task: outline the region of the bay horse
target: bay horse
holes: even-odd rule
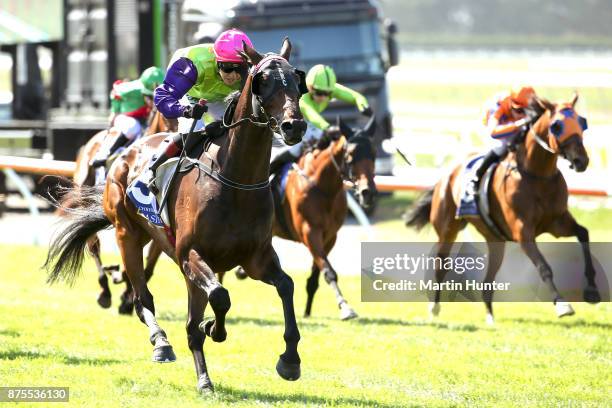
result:
[[[345,181],[353,185],[360,203],[366,209],[372,206],[377,191],[374,179],[376,154],[372,143],[375,127],[375,118],[373,115],[364,128],[355,131],[338,119],[338,127],[330,127],[313,151],[306,149],[298,161],[296,168],[291,169],[287,175],[285,195],[275,200],[275,214],[273,228],[273,234],[278,237],[302,243],[307,247],[313,258],[311,272],[306,285],[307,299],[304,317],[310,317],[313,299],[319,285],[319,276],[322,271],[324,278],[333,290],[340,312],[340,320],[349,320],[358,316],[343,296],[338,284],[338,275],[327,258],[336,243],[337,234],[344,222],[347,212],[347,201],[344,187]],[[245,278],[246,274],[240,269],[235,272],[239,279]]]
[[[98,280],[101,290],[97,298],[97,303],[103,308],[111,307],[111,294],[107,274],[111,274],[114,283],[117,284],[125,281],[126,285],[124,292],[120,295],[120,304],[117,311],[121,314],[131,314],[133,310],[133,296],[131,284],[120,269],[120,265],[103,265],[100,253],[100,241],[96,233],[87,242],[88,250],[94,260],[98,273]],[[100,149],[106,142],[108,138],[116,139],[120,134],[116,128],[112,127],[100,131],[90,138],[86,144],[80,148],[77,154],[75,171],[73,175],[73,184],[77,187],[94,186],[95,180],[95,173],[93,168],[90,164]],[[147,121],[148,126],[144,133],[143,137],[171,130],[171,125],[153,105]],[[147,266],[145,270],[149,277],[152,273],[155,263],[162,251],[156,245],[151,244],[147,257]],[[76,204],[73,194],[66,194],[62,200],[62,207],[71,208]],[[60,208],[59,215],[64,215]]]
[[[204,358],[203,345],[206,335],[217,343],[226,340],[225,317],[231,306],[229,293],[218,281],[216,273],[242,265],[249,277],[274,286],[282,302],[285,325],[284,338],[286,347],[276,366],[277,373],[286,380],[297,380],[300,376],[300,359],[297,348],[300,337],[293,305],[294,282],[282,269],[271,243],[272,231],[273,201],[268,179],[273,130],[280,132],[286,143],[291,145],[300,141],[306,128],[299,109],[299,99],[305,88],[304,74],[288,64],[292,43],[285,37],[280,53],[263,55],[244,43],[241,56],[254,66],[247,77],[233,114],[229,132],[221,138],[216,160],[218,170],[214,177],[197,166],[179,174],[169,193],[168,208],[173,241],[163,229],[155,227],[138,214],[126,194],[127,187],[147,166],[152,155],[166,134],[142,139],[126,151],[111,167],[102,198],[99,189],[81,192],[81,201],[93,203],[71,217],[70,225],[51,243],[46,263],[50,281],[74,279],[82,263],[85,240],[101,229],[114,226],[117,240],[128,277],[134,289],[135,309],[140,319],[148,328],[155,362],[170,362],[177,359],[165,333],[156,321],[153,297],[146,285],[141,248],[152,239],[178,264],[186,282],[188,297],[187,339],[195,364],[198,391],[205,392],[214,390]],[[204,310],[209,302],[215,315],[213,320],[203,322]],[[209,161],[207,152],[202,152],[199,161]]]
[[[583,145],[583,130],[587,122],[575,112],[575,105],[578,99],[577,93],[571,102],[556,105],[542,99],[535,99],[534,108],[540,116],[527,133],[524,143],[519,145],[515,153],[510,153],[495,170],[488,197],[491,217],[503,233],[503,238],[493,233],[480,218],[468,220],[488,242],[489,262],[484,281],[488,283],[493,281],[503,259],[504,246],[496,243],[512,240],[519,243],[522,249],[536,267],[552,297],[558,317],[573,315],[574,311],[570,304],[564,300],[553,282],[553,272],[538,248],[534,239],[546,231],[556,237],[576,236],[582,247],[585,265],[586,286],[583,293],[584,301],[598,304],[600,297],[595,281],[595,273],[590,252],[588,230],[577,222],[568,210],[568,189],[563,176],[557,167],[558,156],[566,158],[577,172],[585,171],[590,160]],[[458,198],[453,195],[464,165],[459,165],[443,178],[416,203],[406,216],[406,224],[420,229],[428,223],[432,224],[438,236],[437,255],[443,258],[447,257],[458,234],[467,224],[467,220],[455,218]],[[482,295],[486,306],[488,323],[494,323],[492,304],[493,290],[485,290]],[[434,301],[430,306],[430,314],[437,316],[440,310],[440,291],[436,291]],[[436,281],[443,282],[445,269],[436,269]]]

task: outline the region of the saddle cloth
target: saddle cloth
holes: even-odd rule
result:
[[[155,226],[163,228],[168,228],[170,223],[166,204],[160,214],[159,210],[159,206],[163,197],[170,186],[170,182],[175,169],[178,164],[179,158],[171,158],[160,166],[156,172],[155,184],[158,188],[159,193],[156,195],[152,193],[143,179],[145,172],[141,173],[127,188],[127,195],[138,210],[138,213]]]

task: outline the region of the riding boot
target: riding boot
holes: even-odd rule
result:
[[[156,170],[169,159],[180,153],[183,148],[183,135],[180,133],[176,133],[170,141],[164,146],[164,141],[159,147],[159,153],[154,154],[147,170],[144,176],[143,181],[150,189],[155,194],[157,194],[157,189],[154,183],[156,176]]]
[[[292,153],[289,149],[279,154],[275,157],[273,159],[270,164],[270,175],[277,176],[280,171],[286,163],[296,162],[297,158]]]
[[[470,181],[470,183],[467,188],[473,196],[477,196],[480,181],[489,167],[500,160],[506,155],[508,150],[506,145],[496,147],[487,152],[475,173],[474,177]]]
[[[121,147],[127,144],[130,140],[125,134],[121,133],[115,140],[112,146],[108,150],[104,149],[104,145],[100,150],[100,151],[92,161],[91,166],[95,168],[102,166],[104,166],[112,154],[116,151]]]

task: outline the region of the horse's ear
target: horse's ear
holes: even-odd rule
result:
[[[263,58],[263,56],[257,52],[254,48],[250,47],[244,40],[242,41],[243,45],[243,51],[239,51],[239,53],[246,61],[252,63],[250,64],[257,65]]]
[[[281,49],[279,55],[286,60],[289,61],[290,56],[292,47],[292,45],[288,37],[285,37],[283,41]]]
[[[374,114],[373,113],[365,126],[363,130],[363,134],[368,137],[371,138],[373,137],[375,132],[376,126],[376,119]]]
[[[542,108],[543,111],[549,110],[552,113],[554,113],[556,109],[556,106],[545,98],[536,97],[534,98],[538,106]]]
[[[342,120],[340,116],[338,116],[337,119],[338,126],[340,130],[341,133],[347,138],[349,138],[353,136],[353,130]]]
[[[573,99],[571,103],[573,109],[574,109],[579,97],[577,90],[576,92],[575,90]]]

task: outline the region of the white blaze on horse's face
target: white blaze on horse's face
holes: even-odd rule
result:
[[[283,71],[280,67],[278,69],[277,67],[283,86],[287,87],[287,82]]]

